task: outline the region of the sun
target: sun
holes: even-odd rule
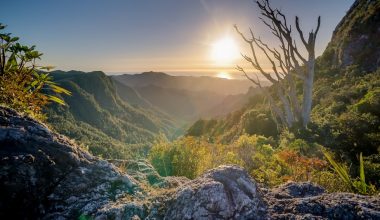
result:
[[[224,66],[233,63],[239,56],[239,51],[237,46],[235,42],[232,38],[228,37],[225,37],[215,42],[212,46],[211,56],[214,62],[218,65]]]
[[[232,78],[230,74],[226,72],[219,72],[216,76],[219,78],[228,79],[232,79]]]

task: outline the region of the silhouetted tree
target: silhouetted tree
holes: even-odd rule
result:
[[[272,8],[268,0],[262,0],[256,2],[261,12],[262,17],[260,18],[278,40],[280,46],[276,48],[271,47],[255,36],[251,28],[250,31],[250,37],[246,37],[235,24],[235,29],[249,46],[252,53],[250,56],[242,54],[244,59],[267,80],[273,84],[273,91],[269,91],[269,88],[263,87],[257,73],[254,78],[247,73],[243,67],[237,66],[238,70],[244,73],[247,78],[264,91],[269,101],[272,113],[277,123],[285,127],[291,127],[297,123],[301,123],[304,128],[310,121],[310,116],[312,104],[312,94],[314,77],[315,55],[315,44],[316,38],[320,25],[320,18],[319,16],[316,30],[310,32],[307,41],[299,25],[299,20],[297,16],[295,18],[295,26],[302,43],[307,52],[307,56],[302,55],[296,44],[296,41],[292,33],[292,27],[288,24],[285,16],[280,10]],[[264,70],[256,57],[260,50],[272,65],[271,71]],[[298,80],[301,80],[303,85],[303,93],[302,100],[298,99],[296,84]]]

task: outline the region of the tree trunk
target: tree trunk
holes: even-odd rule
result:
[[[307,125],[310,121],[310,117],[312,105],[312,94],[314,77],[314,73],[315,59],[314,54],[310,54],[308,62],[307,71],[307,75],[303,83],[303,100],[302,117],[302,121],[303,127],[307,127]]]

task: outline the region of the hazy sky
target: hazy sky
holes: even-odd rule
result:
[[[59,1],[47,0],[10,0],[2,2],[1,7],[0,21],[8,26],[7,31],[21,38],[22,42],[29,45],[37,45],[37,49],[44,53],[43,64],[55,65],[57,69],[69,70],[73,69],[86,71],[99,70],[107,72],[137,72],[148,71],[187,72],[204,72],[222,69],[210,58],[212,44],[226,35],[238,42],[239,50],[244,51],[244,45],[232,28],[235,23],[245,32],[251,26],[256,34],[271,43],[272,41],[266,29],[260,24],[257,6],[250,0],[63,0]],[[301,20],[301,25],[306,33],[316,26],[316,21],[318,14],[323,18],[317,42],[317,55],[321,54],[331,37],[333,30],[355,0],[272,0],[272,5],[283,10],[290,22],[294,23],[294,16],[298,15]]]

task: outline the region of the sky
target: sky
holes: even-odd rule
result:
[[[232,68],[242,60],[236,58],[227,64],[220,65],[212,55],[214,44],[225,38],[232,39],[239,51],[245,51],[247,47],[234,30],[232,25],[236,24],[244,32],[252,28],[255,34],[273,46],[278,45],[268,31],[261,23],[259,19],[259,10],[252,0],[64,0],[60,1],[46,0],[14,0],[1,2],[0,22],[9,26],[5,31],[21,38],[21,42],[28,45],[36,45],[38,50],[44,53],[41,64],[52,65],[61,70],[74,70],[89,71],[100,70],[110,74],[121,73],[137,73],[147,71],[162,71],[179,75],[194,74],[204,75],[209,73],[222,72],[233,72]],[[320,56],[331,38],[332,32],[355,0],[271,0],[272,6],[281,9],[288,18],[288,22],[294,23],[294,15],[300,16],[301,25],[306,33],[316,27],[317,16],[321,15],[321,26],[316,45],[316,54]],[[264,66],[269,65],[263,61]]]

